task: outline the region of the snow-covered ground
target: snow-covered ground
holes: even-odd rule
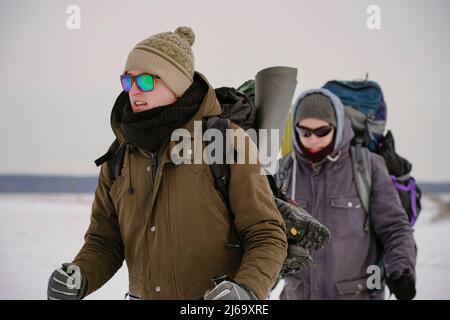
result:
[[[0,299],[45,299],[48,279],[51,272],[61,262],[71,261],[83,243],[83,236],[89,224],[90,209],[93,195],[69,194],[0,194]],[[424,197],[422,214],[416,226],[415,234],[419,249],[417,270],[418,280],[418,290],[417,299],[450,299],[450,247],[450,213],[440,214],[442,208],[438,206],[439,201],[432,201],[430,197]],[[106,285],[86,299],[122,299],[127,289],[127,272],[125,264]],[[281,281],[272,294],[271,299],[277,299],[283,284]],[[448,202],[450,195],[444,195],[437,198]]]

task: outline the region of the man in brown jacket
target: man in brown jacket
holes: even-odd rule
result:
[[[223,297],[231,299],[265,299],[275,282],[286,255],[287,244],[284,224],[273,198],[266,177],[261,175],[259,163],[232,164],[229,186],[229,210],[215,187],[215,181],[208,164],[172,163],[171,153],[177,142],[170,139],[174,130],[181,128],[190,133],[194,144],[194,121],[200,121],[207,116],[220,115],[221,109],[213,89],[204,76],[194,70],[194,59],[191,47],[196,37],[189,27],[180,27],[174,32],[166,32],[154,35],[138,43],[129,54],[121,80],[124,90],[117,99],[112,111],[111,124],[118,141],[126,150],[120,174],[114,180],[107,162],[102,165],[92,208],[91,223],[85,237],[85,243],[73,262],[54,271],[49,280],[48,299],[80,299],[98,289],[114,275],[125,259],[129,273],[129,295],[134,298],[151,299],[217,299],[229,289],[231,293]],[[230,229],[238,240],[239,246],[229,246]],[[229,276],[222,282],[215,287],[212,279],[218,276]],[[184,160],[194,159],[195,151],[184,155]]]

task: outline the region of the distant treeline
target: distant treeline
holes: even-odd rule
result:
[[[98,177],[92,176],[81,177],[67,176],[57,176],[35,175],[0,175],[0,192],[7,193],[93,193],[97,185]]]
[[[36,175],[0,175],[0,193],[93,193],[97,185],[98,177],[94,176],[86,176],[82,177],[70,176],[58,176]],[[419,185],[424,193],[450,193],[450,183],[441,183],[419,182]]]

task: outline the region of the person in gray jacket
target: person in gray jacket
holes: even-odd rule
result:
[[[331,235],[330,243],[323,249],[313,253],[313,264],[304,270],[286,276],[284,288],[279,299],[385,299],[385,282],[397,299],[412,299],[415,295],[415,267],[417,250],[413,236],[413,230],[409,223],[398,194],[392,183],[383,158],[376,154],[370,153],[372,173],[372,189],[370,202],[369,229],[365,231],[366,214],[359,199],[353,175],[353,166],[350,149],[351,141],[354,135],[350,121],[344,114],[344,108],[339,98],[326,89],[313,89],[305,92],[300,96],[294,106],[293,119],[293,152],[285,156],[280,162],[278,171],[275,177],[278,184],[285,189],[289,197],[329,228]],[[376,270],[383,280],[376,284]]]

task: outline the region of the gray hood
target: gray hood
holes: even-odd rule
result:
[[[330,98],[334,108],[336,115],[337,125],[336,132],[336,136],[333,151],[340,150],[344,150],[350,148],[350,143],[354,135],[351,125],[350,120],[345,116],[344,107],[341,101],[337,96],[327,89],[320,88],[318,89],[311,89],[304,92],[300,95],[293,106],[292,119],[292,131],[293,133],[292,140],[294,152],[295,150],[297,154],[302,154],[299,144],[300,144],[299,139],[296,133],[295,127],[297,115],[299,109],[299,105],[302,99],[306,96],[313,93],[320,93],[325,95]]]

